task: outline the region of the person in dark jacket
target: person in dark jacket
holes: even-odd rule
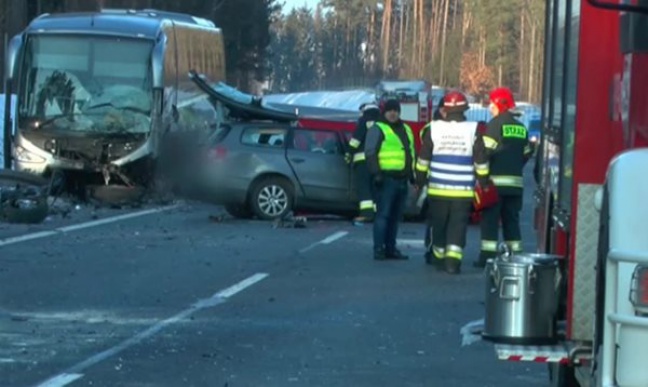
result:
[[[369,222],[373,220],[375,206],[372,183],[366,165],[366,157],[364,151],[365,138],[368,130],[380,117],[380,108],[375,104],[361,104],[360,110],[362,114],[358,121],[354,132],[348,144],[347,162],[352,163],[353,172],[359,207],[359,211],[358,215],[354,220],[355,224],[360,224],[364,222]]]
[[[499,225],[501,219],[503,238],[505,243],[511,252],[517,252],[522,251],[522,246],[519,214],[522,208],[522,202],[524,186],[523,181],[523,168],[533,153],[529,141],[527,128],[517,119],[515,113],[511,110],[515,108],[514,96],[509,89],[501,87],[494,90],[490,93],[490,110],[493,117],[488,123],[484,141],[488,154],[490,179],[497,189],[499,196],[497,205],[483,210],[483,216],[481,222],[481,245],[479,258],[475,263],[475,267],[484,267],[488,259],[495,257],[497,253],[499,237]]]
[[[487,179],[488,173],[485,145],[479,127],[481,123],[466,121],[465,112],[470,107],[464,94],[456,91],[450,91],[445,96],[440,120],[435,120],[430,124],[428,133],[422,138],[422,145],[416,165],[417,186],[427,185],[428,205],[427,223],[432,225],[432,237],[426,260],[427,264],[433,264],[451,274],[459,274],[466,241],[466,234],[474,197],[475,179]]]
[[[443,119],[443,115],[444,97],[440,98],[440,99],[437,107],[433,114],[433,120],[436,121],[441,120]]]
[[[397,249],[396,242],[399,223],[403,217],[408,193],[408,182],[414,182],[413,164],[415,159],[415,144],[412,129],[400,119],[400,103],[396,100],[387,100],[384,106],[382,117],[368,130],[365,146],[365,152],[367,163],[367,167],[372,178],[376,200],[376,213],[373,226],[374,259],[378,260],[391,259],[409,259]]]

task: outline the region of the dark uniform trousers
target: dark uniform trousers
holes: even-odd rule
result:
[[[521,241],[520,218],[520,212],[522,208],[522,194],[516,194],[510,195],[500,194],[500,199],[497,204],[489,208],[483,210],[481,222],[481,246],[480,261],[483,265],[487,259],[495,257],[497,254],[499,234],[500,219],[501,221],[503,238],[509,249],[513,252],[522,250]]]
[[[425,231],[424,235],[426,250],[426,257],[429,257],[432,250],[432,220],[431,218],[432,216],[430,208],[431,204],[431,199],[428,197],[426,197],[426,204],[427,206],[425,220]]]
[[[426,241],[427,245],[433,244],[431,251],[434,256],[439,259],[445,258],[448,253],[444,251],[446,246],[453,245],[463,249],[466,244],[466,237],[472,203],[470,200],[450,199],[432,197],[428,197],[428,205],[427,214],[428,224],[431,225],[431,241]]]
[[[353,162],[353,169],[354,179],[359,207],[359,215],[367,219],[373,219],[375,212],[375,195],[373,187],[373,183],[366,164],[366,161],[362,160]]]

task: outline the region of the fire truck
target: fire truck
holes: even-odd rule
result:
[[[385,102],[389,99],[397,99],[401,105],[401,119],[407,123],[412,129],[415,135],[416,149],[418,150],[420,146],[420,132],[422,128],[432,120],[434,110],[440,99],[445,94],[445,89],[436,86],[432,86],[429,82],[422,80],[404,80],[394,81],[386,80],[378,83],[375,94],[377,104],[382,108]]]
[[[536,254],[560,256],[561,289],[557,291],[554,324],[556,328],[554,342],[540,343],[516,343],[496,342],[495,350],[500,360],[547,362],[552,386],[640,387],[648,385],[648,223],[648,76],[648,0],[546,0],[546,15],[541,143],[536,162],[535,223],[538,245]]]
[[[401,104],[401,120],[415,122],[431,120],[432,104],[431,91],[432,87],[428,82],[421,80],[413,80],[411,81],[382,81],[377,85],[376,92],[377,101],[381,106],[388,99],[394,98],[399,100]]]

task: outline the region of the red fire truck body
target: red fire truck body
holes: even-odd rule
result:
[[[556,346],[533,346],[496,344],[495,349],[501,360],[550,362],[550,375],[553,386],[648,386],[648,233],[648,172],[648,88],[648,1],[586,0],[547,0],[542,118],[544,131],[536,163],[536,194],[535,225],[539,252],[565,256],[564,274],[567,289],[560,295],[562,304],[558,311],[558,320],[564,321],[565,329]]]
[[[349,139],[355,129],[357,122],[357,118],[354,120],[343,120],[335,119],[317,118],[303,117],[299,119],[299,124],[305,127],[316,129],[329,129],[338,130],[344,133]],[[415,139],[415,143],[417,151],[419,150],[421,144],[420,141],[420,130],[428,123],[422,122],[417,122],[405,121],[412,129]]]

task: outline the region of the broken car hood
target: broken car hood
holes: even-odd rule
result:
[[[222,82],[218,82],[213,86],[210,85],[209,81],[203,74],[199,74],[194,71],[190,71],[189,76],[192,81],[204,92],[211,98],[223,104],[229,111],[229,115],[234,118],[243,119],[269,120],[283,122],[290,122],[299,120],[297,114],[263,105],[261,98],[251,95],[243,93],[232,87]]]

